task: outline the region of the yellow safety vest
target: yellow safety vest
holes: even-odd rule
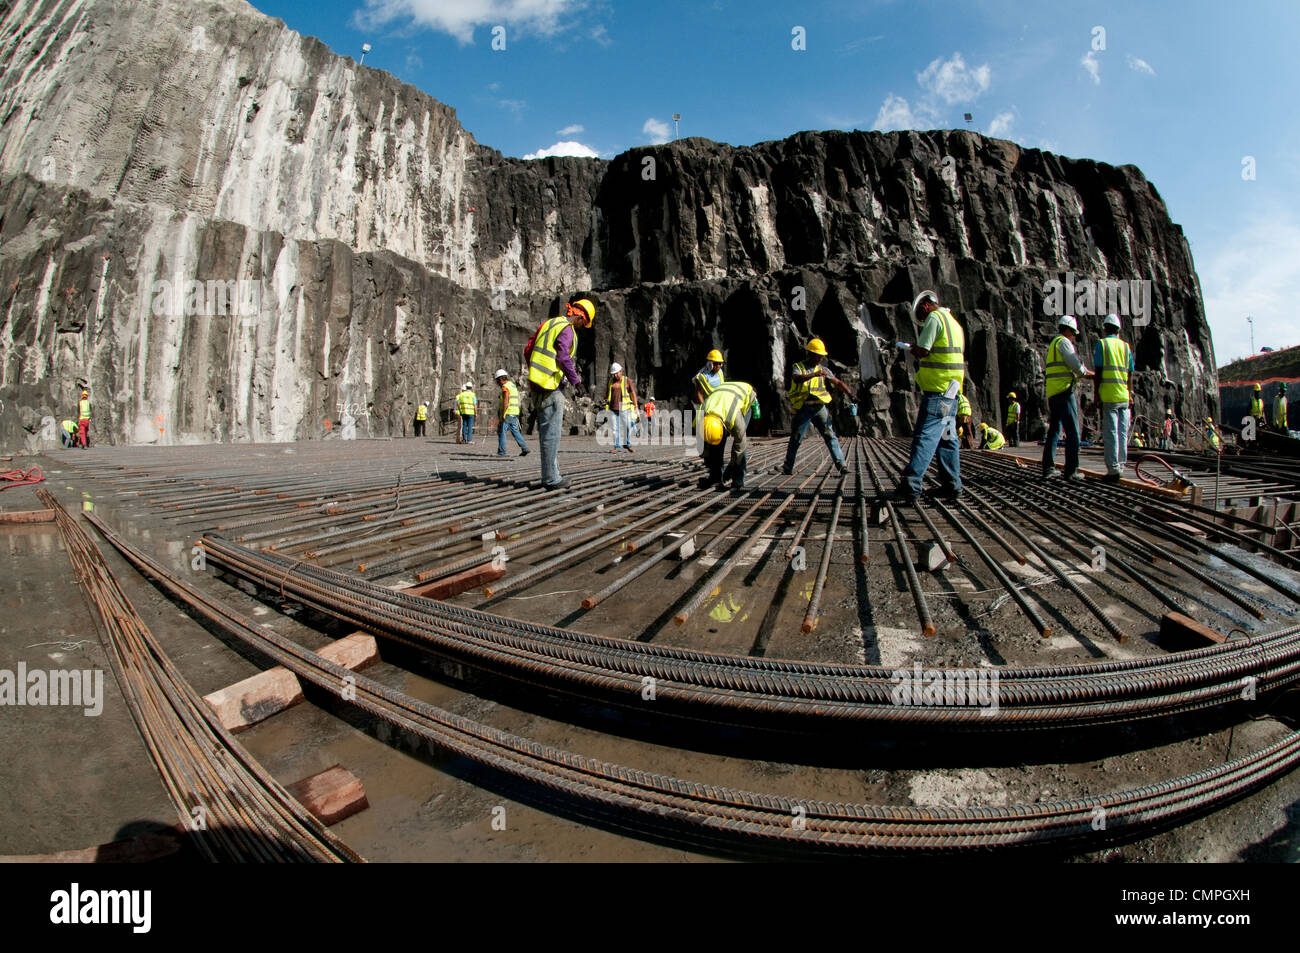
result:
[[[1099,391],[1101,403],[1121,404],[1129,402],[1130,396],[1128,385],[1131,350],[1126,343],[1115,334],[1100,338],[1103,360],[1101,366],[1095,369],[1099,376],[1100,386]]]
[[[1220,438],[1214,426],[1211,424],[1207,426],[1207,432],[1210,445],[1216,452],[1220,447]]]
[[[1133,439],[1134,445],[1140,448],[1145,448],[1145,442],[1143,436],[1140,434],[1136,434]]]
[[[1280,395],[1275,399],[1274,410],[1274,425],[1278,427],[1287,427],[1287,401],[1285,396]]]
[[[79,412],[79,419],[90,419],[91,413],[91,407],[89,399],[84,398],[79,400],[78,404]]]
[[[625,374],[620,382],[621,402],[620,406],[622,410],[630,410],[631,399],[630,384]],[[612,406],[614,391],[614,380],[611,378],[608,385],[606,402]]]
[[[1060,343],[1065,339],[1063,335],[1057,335],[1049,345],[1046,361],[1046,394],[1049,398],[1068,391],[1073,387],[1075,380],[1075,375],[1072,369],[1061,359],[1060,350]]]
[[[948,308],[940,308],[931,313],[939,319],[940,329],[926,357],[919,362],[916,381],[923,392],[939,393],[945,391],[951,381],[964,382],[964,333]]]
[[[69,434],[73,434],[77,429],[76,425],[71,419],[64,419],[61,423],[62,429]]]
[[[502,418],[512,416],[520,416],[520,400],[518,387],[513,381],[507,380],[502,383],[502,401],[503,407]]]
[[[1020,414],[1020,406],[1019,402],[1014,402],[1008,406],[1006,417],[1006,423],[1011,424],[1019,421]]]
[[[703,397],[706,398],[714,391],[715,387],[720,385],[725,382],[724,372],[720,369],[717,374],[718,385],[715,385],[711,382],[710,377],[705,371],[701,371],[693,380],[698,387]]]
[[[556,390],[564,380],[564,371],[559,367],[556,349],[556,342],[563,329],[570,326],[569,318],[556,316],[550,319],[540,327],[534,339],[534,344],[530,354],[529,381],[546,390]],[[572,358],[576,348],[577,331],[574,327],[568,355]]]
[[[426,405],[420,404],[417,408],[415,419],[418,421],[426,421],[428,414]]]
[[[812,374],[816,375],[801,383],[791,383],[788,393],[792,407],[797,411],[801,408],[810,396],[815,398],[822,404],[829,404],[832,398],[825,385],[825,377],[821,364],[809,365],[795,363],[793,370],[793,376]]]
[[[963,393],[959,395],[958,405],[956,413],[957,416],[970,416],[972,412],[971,404]]]
[[[456,403],[458,414],[465,416],[470,416],[475,415],[477,399],[472,391],[463,390],[457,397]]]
[[[990,427],[985,433],[985,448],[994,450],[999,449],[1004,446],[1006,442],[1005,438],[1000,432],[995,429]]]
[[[1251,403],[1250,412],[1250,416],[1257,418],[1263,418],[1264,414],[1264,410],[1262,400],[1260,397],[1253,397]]]
[[[721,418],[727,430],[734,431],[738,420],[752,404],[756,398],[756,392],[752,386],[743,382],[728,382],[718,386],[709,395],[701,406],[701,416],[712,414]]]

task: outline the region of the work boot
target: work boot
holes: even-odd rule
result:
[[[553,483],[543,484],[543,488],[549,490],[557,490],[569,488],[569,481],[563,477],[560,481]]]
[[[520,457],[524,457],[530,454],[530,449],[524,448],[519,455]]]
[[[1054,468],[1042,472],[1042,480],[1050,480],[1060,478],[1060,473]]]
[[[1084,475],[1077,470],[1072,473],[1064,476],[1064,479],[1069,482],[1083,482],[1085,479]]]
[[[956,501],[960,499],[964,496],[964,490],[954,488],[950,487],[942,487],[932,494],[934,499],[944,501]]]
[[[844,474],[846,470],[846,466],[843,462],[836,461],[834,464],[839,474]]]
[[[899,487],[886,497],[891,502],[901,504],[915,504],[917,499],[908,488],[903,487]]]
[[[1110,483],[1119,483],[1122,478],[1122,474],[1117,472],[1113,473],[1109,472],[1101,478],[1101,482]]]
[[[697,486],[701,489],[706,489],[716,482],[711,476],[703,476],[697,482]]]

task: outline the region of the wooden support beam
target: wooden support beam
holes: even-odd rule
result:
[[[504,567],[496,568],[489,562],[457,574],[400,590],[406,594],[437,600],[445,600],[468,590],[478,588],[504,576],[506,571]]]
[[[54,511],[49,509],[41,509],[43,510],[25,511],[0,512],[0,524],[22,524],[54,522]]]
[[[1201,647],[1207,644],[1218,644],[1227,641],[1226,636],[1181,613],[1170,611],[1161,618],[1160,639],[1163,646],[1172,650]]]
[[[323,771],[286,786],[287,791],[324,824],[331,825],[368,807],[368,801],[362,784],[358,778],[338,763]]]

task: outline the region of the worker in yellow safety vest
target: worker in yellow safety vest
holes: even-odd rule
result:
[[[965,381],[964,332],[952,312],[940,305],[935,292],[927,290],[917,295],[911,306],[912,315],[922,326],[915,345],[897,341],[896,348],[915,354],[919,359],[915,380],[922,395],[914,425],[908,463],[902,472],[892,499],[901,502],[914,502],[922,493],[924,476],[937,452],[939,465],[940,495],[950,499],[960,498],[963,494],[955,414]]]
[[[71,419],[63,419],[61,422],[61,435],[60,433],[61,444],[63,448],[71,448],[75,445],[77,428],[76,423]]]
[[[694,402],[697,407],[701,406],[706,398],[716,387],[725,382],[723,371],[724,358],[721,352],[716,348],[709,351],[706,357],[706,363],[699,373],[692,379]]]
[[[414,437],[425,437],[428,415],[428,405],[422,401],[417,407],[414,419]]]
[[[1082,474],[1078,474],[1080,433],[1078,408],[1074,387],[1078,379],[1092,377],[1094,373],[1084,367],[1076,351],[1075,342],[1079,330],[1074,316],[1064,315],[1058,320],[1058,333],[1048,345],[1045,363],[1046,391],[1049,408],[1049,421],[1042,460],[1042,475],[1045,479],[1055,477],[1055,452],[1063,427],[1065,436],[1065,460],[1064,477],[1069,480],[1083,480]]]
[[[558,489],[568,486],[558,470],[558,451],[565,407],[563,388],[566,381],[580,399],[587,394],[574,364],[577,345],[577,327],[590,328],[594,321],[596,307],[589,299],[581,298],[567,304],[564,316],[551,317],[537,329],[530,347],[525,349],[525,359],[529,367],[529,381],[537,414],[537,424],[541,449],[542,486],[547,489]]]
[[[755,389],[746,382],[730,381],[716,386],[705,399],[701,407],[700,433],[705,445],[705,461],[708,473],[698,481],[702,489],[714,484],[720,490],[729,478],[734,491],[744,490],[747,464],[747,428],[751,420],[760,418],[761,414]],[[733,439],[730,462],[724,474],[722,464],[725,441],[728,434]]]
[[[1255,383],[1253,389],[1250,407],[1250,416],[1255,419],[1257,428],[1262,428],[1266,422],[1262,397],[1262,388],[1260,383]]]
[[[1206,450],[1216,453],[1221,452],[1221,440],[1212,417],[1206,417],[1207,446]]]
[[[461,420],[460,443],[472,444],[473,430],[476,413],[477,397],[474,393],[472,382],[466,381],[456,399],[457,412],[460,416]]]
[[[628,378],[621,364],[614,362],[611,366],[607,392],[606,405],[613,417],[613,447],[611,452],[616,453],[622,448],[630,453],[634,450],[630,444],[632,420],[638,409],[638,398],[634,384]]]
[[[82,389],[78,405],[78,431],[77,442],[80,447],[85,448],[89,446],[88,432],[91,415],[91,404],[88,391]]]
[[[1279,392],[1275,398],[1273,406],[1273,425],[1275,429],[1284,432],[1288,430],[1286,387],[1286,383],[1282,382],[1279,386]]]
[[[1015,447],[1019,446],[1021,407],[1015,391],[1010,391],[1007,396],[1010,402],[1007,407],[1006,418],[1006,437],[1010,446]]]
[[[520,449],[520,456],[527,456],[530,451],[521,433],[519,424],[520,406],[520,396],[518,385],[510,379],[507,371],[503,368],[496,371],[495,378],[500,387],[498,421],[498,456],[506,456],[506,436],[509,432]]]
[[[853,392],[820,360],[829,356],[822,339],[812,338],[806,346],[807,360],[794,364],[788,394],[794,414],[791,424],[791,432],[782,469],[783,474],[791,475],[802,439],[810,424],[818,430],[826,443],[835,466],[842,474],[845,469],[844,457],[828,409],[832,396],[827,387],[828,382],[852,400]],[[850,402],[850,413],[857,417],[857,402]]]
[[[1001,432],[989,426],[986,421],[980,424],[981,441],[981,445],[979,449],[997,450],[1007,445],[1007,440]]]
[[[1122,477],[1127,461],[1130,421],[1130,398],[1129,379],[1134,370],[1134,359],[1130,346],[1119,337],[1121,322],[1118,314],[1108,314],[1103,323],[1103,335],[1096,343],[1093,354],[1095,400],[1100,404],[1105,460],[1108,472],[1102,479],[1107,482],[1118,482]]]

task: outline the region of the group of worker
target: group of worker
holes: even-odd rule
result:
[[[1287,385],[1282,381],[1279,385],[1279,390],[1273,401],[1271,423],[1265,416],[1264,404],[1262,398],[1262,387],[1260,383],[1254,383],[1250,411],[1250,416],[1256,419],[1258,428],[1270,427],[1284,433],[1288,432],[1287,403]]]
[[[78,401],[78,416],[76,422],[71,419],[62,419],[60,427],[60,440],[62,448],[71,448],[76,447],[89,448],[89,427],[91,415],[91,404],[88,391],[83,388]]]

